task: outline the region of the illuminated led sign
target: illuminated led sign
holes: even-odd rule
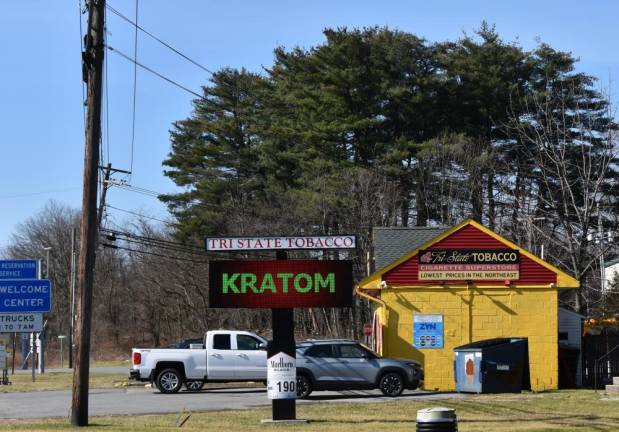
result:
[[[306,307],[350,307],[352,302],[352,261],[286,260],[257,260],[255,261],[211,261],[209,265],[209,307],[222,308],[283,308]]]
[[[520,257],[518,250],[510,249],[429,249],[419,251],[418,256],[418,280],[518,280]]]

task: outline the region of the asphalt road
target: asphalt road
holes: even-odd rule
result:
[[[182,392],[172,395],[164,395],[153,389],[141,387],[137,388],[91,390],[89,401],[89,415],[104,415],[153,414],[176,413],[184,408],[190,411],[209,411],[229,409],[244,409],[270,405],[270,401],[267,397],[265,388],[226,388],[196,392]],[[71,391],[66,391],[49,391],[0,394],[0,419],[12,419],[62,417],[69,417]],[[393,398],[383,397],[379,391],[319,392],[312,393],[310,399],[299,401],[299,403],[321,403],[354,402],[360,403],[393,401]],[[464,396],[460,394],[450,393],[431,393],[420,391],[407,391],[397,400],[408,399],[444,399]]]

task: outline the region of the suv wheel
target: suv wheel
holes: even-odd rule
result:
[[[379,383],[379,387],[382,393],[387,396],[394,397],[399,396],[403,392],[404,388],[404,382],[402,377],[399,373],[393,372],[389,372],[384,375],[381,379]]]
[[[161,371],[158,375],[156,379],[156,384],[158,389],[163,393],[168,394],[177,393],[181,389],[182,385],[182,377],[177,369],[169,368]]]
[[[204,384],[204,381],[200,380],[189,380],[185,382],[185,386],[188,391],[199,391],[203,388]]]
[[[297,398],[302,399],[307,398],[312,391],[312,387],[310,379],[305,375],[297,375]]]

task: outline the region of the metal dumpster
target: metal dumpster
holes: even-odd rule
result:
[[[527,338],[500,338],[480,341],[454,348],[455,355],[454,364],[456,387],[457,392],[486,393],[516,393],[529,386],[528,347]]]

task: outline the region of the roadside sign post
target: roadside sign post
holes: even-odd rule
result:
[[[288,260],[287,250],[356,249],[356,237],[349,235],[332,236],[252,237],[206,237],[205,242],[206,251],[231,252],[254,250],[276,250],[276,260],[252,261],[210,261],[209,266],[209,306],[228,308],[271,308],[273,339],[267,348],[267,393],[272,402],[272,422],[301,421],[296,419],[296,345],[294,335],[294,307],[350,307],[352,303],[352,263],[347,261]]]
[[[59,335],[57,336],[60,342],[60,354],[61,368],[65,367],[64,366],[63,361],[64,360],[63,355],[63,340],[67,337],[64,335]]]
[[[1,260],[0,265],[0,333],[13,333],[15,338],[16,333],[30,333],[30,341],[26,335],[22,335],[22,369],[27,369],[27,358],[30,357],[32,362],[32,381],[35,382],[35,375],[37,356],[37,339],[36,334],[43,331],[42,314],[51,311],[51,282],[46,279],[41,279],[41,269],[40,260]],[[39,369],[44,372],[43,342],[41,340]],[[15,356],[15,342],[12,355]]]
[[[272,321],[273,341],[268,348],[267,353],[267,372],[271,372],[271,379],[267,379],[267,389],[270,399],[272,399],[272,420],[292,420],[296,419],[296,367],[295,362],[296,354],[294,334],[294,308],[272,308]],[[271,362],[278,364],[277,357],[282,357],[282,353],[292,359],[293,366],[288,368],[288,374],[280,375],[274,374],[275,368],[271,366]],[[289,383],[285,392],[283,388],[276,388],[278,383],[282,386],[289,382],[290,374],[294,377],[291,391]],[[287,260],[287,253],[284,251],[276,251],[276,258],[279,260]]]

